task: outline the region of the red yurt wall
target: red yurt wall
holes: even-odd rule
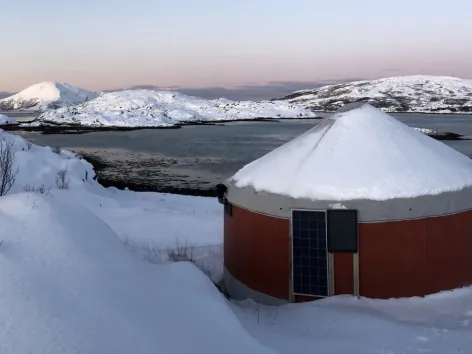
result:
[[[426,218],[415,220],[359,224],[359,288],[361,296],[376,298],[419,296],[466,285],[472,284],[472,211],[447,216]],[[245,209],[233,206],[231,216],[225,213],[224,228],[224,260],[226,270],[237,280],[253,290],[280,299],[289,300],[291,272],[290,259],[290,220],[252,212]],[[354,288],[353,254],[337,253],[334,256],[335,294],[353,294]],[[294,301],[305,301],[312,298],[294,297]]]
[[[472,284],[472,211],[445,216],[395,222],[371,223],[359,224],[359,258],[360,292],[362,296],[377,298],[420,296]]]
[[[291,274],[290,263],[289,230],[290,224],[288,219],[277,218],[251,212],[247,210],[232,206],[232,217],[225,213],[224,228],[224,265],[231,275],[250,288],[259,292],[278,298],[289,300],[289,283]]]

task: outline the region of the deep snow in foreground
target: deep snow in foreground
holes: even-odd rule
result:
[[[16,185],[6,197],[0,197],[0,351],[7,353],[174,353],[178,354],[265,353],[375,354],[416,353],[424,352],[442,354],[472,352],[472,288],[465,288],[420,299],[378,300],[359,299],[349,296],[339,296],[311,303],[268,307],[249,302],[229,302],[199,269],[189,263],[166,263],[167,249],[175,247],[177,240],[195,247],[195,257],[216,281],[222,273],[222,208],[216,199],[151,193],[137,193],[102,187],[93,179],[94,173],[90,164],[69,152],[57,151],[28,144],[21,138],[0,131],[0,138],[13,139],[17,150],[16,158],[20,171]],[[58,171],[66,168],[69,172],[70,190],[58,190],[55,180]],[[46,193],[22,191],[25,184],[45,187]]]
[[[287,354],[299,353],[342,354],[401,354],[426,353],[447,354],[472,352],[472,287],[420,298],[376,300],[346,296],[337,296],[314,302],[273,307],[262,306],[249,303],[233,304],[234,311],[249,333],[261,343],[277,352]]]
[[[9,97],[0,100],[0,110],[6,111],[10,110],[25,109],[35,111],[43,111],[48,109],[79,104],[95,98],[99,95],[97,93],[78,88],[65,83],[49,82],[49,81],[33,85],[18,93]]]
[[[141,260],[125,249],[109,226],[85,208],[49,197],[27,194],[3,197],[0,201],[0,219],[3,243],[0,253],[0,275],[2,286],[0,301],[0,316],[1,320],[0,343],[4,351],[18,353],[189,353],[194,352],[219,353],[223,344],[225,353],[271,353],[246,333],[223,297],[206,276],[190,263],[184,263],[156,266]]]
[[[342,106],[349,103],[361,101],[371,104],[387,112],[410,112],[433,113],[472,113],[472,80],[449,77],[421,75],[412,76],[394,77],[368,81],[362,81],[326,86],[310,90],[303,90],[294,92],[280,99],[317,111],[335,111]]]
[[[232,101],[225,99],[208,100],[175,92],[146,90],[126,90],[117,92],[107,93],[81,105],[45,112],[38,118],[37,122],[46,122],[60,124],[77,125],[97,127],[167,127],[182,123],[253,119],[260,118],[288,118],[315,117],[314,113],[297,105],[284,102],[272,102]]]
[[[448,146],[404,124],[380,110],[366,104],[358,108],[336,114],[295,139],[242,168],[231,179],[239,187],[252,187],[257,191],[264,191],[296,198],[307,198],[315,200],[352,200],[356,199],[385,200],[396,198],[408,198],[424,195],[438,194],[449,191],[457,191],[472,185],[472,160]]]
[[[14,119],[2,114],[0,114],[0,125],[15,125],[20,123]]]

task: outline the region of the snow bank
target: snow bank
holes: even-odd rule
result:
[[[196,197],[146,192],[137,193],[129,191],[121,191],[114,188],[97,188],[93,186],[86,186],[87,188],[65,191],[54,191],[54,198],[62,201],[73,200],[75,204],[84,207],[109,225],[121,241],[130,249],[149,262],[160,264],[167,262],[169,251],[174,250],[179,246],[186,247],[198,265],[207,272],[215,282],[221,281],[223,271],[223,252],[222,248],[223,236],[223,212],[221,206],[214,198]]]
[[[59,171],[66,170],[69,183],[69,188],[73,189],[83,185],[85,183],[99,185],[93,179],[95,175],[92,165],[71,152],[49,147],[42,147],[29,143],[21,137],[9,134],[0,129],[0,141],[7,141],[12,142],[15,153],[15,159],[14,170],[19,169],[16,181],[10,192],[15,193],[23,191],[27,186],[34,188],[44,186],[45,189],[57,189],[56,179]]]
[[[0,340],[2,351],[16,353],[188,353],[195,351],[205,353],[272,353],[247,334],[230,309],[225,299],[206,276],[189,263],[156,266],[139,259],[126,250],[108,225],[87,210],[72,203],[63,203],[54,198],[32,194],[20,194],[0,198],[0,222],[2,226],[0,254],[0,277],[2,284],[2,293],[0,297]]]
[[[79,104],[87,101],[96,98],[99,94],[75,87],[74,87],[66,83],[48,82],[43,82],[29,87],[22,91],[12,96],[0,100],[0,110],[12,110],[21,109],[42,110],[59,107]]]
[[[368,354],[408,354],[425,353],[448,354],[460,352],[468,353],[472,351],[472,288],[465,288],[419,298],[382,300],[360,299],[349,296],[338,296],[304,304],[294,304],[278,307],[261,306],[248,301],[234,305],[234,311],[249,333],[269,348],[283,354],[302,353],[339,354],[343,353]]]
[[[37,146],[26,141],[21,137],[10,134],[0,130],[0,140],[11,141],[16,152],[14,170],[19,169],[16,181],[8,194],[20,193],[26,190],[49,195],[55,199],[66,203],[70,201],[85,208],[108,224],[124,244],[144,258],[155,263],[162,263],[167,261],[168,252],[180,245],[187,245],[193,253],[194,259],[209,272],[213,280],[218,281],[222,275],[222,210],[214,198],[192,197],[154,193],[137,193],[129,191],[121,191],[115,188],[104,188],[94,180],[95,173],[91,164],[71,152],[54,148]],[[60,170],[67,170],[67,179],[69,183],[69,189],[65,191],[59,189],[56,181]]]
[[[78,106],[59,109],[54,111],[47,111],[38,118],[38,122],[50,122],[60,124],[70,124],[86,126],[107,127],[161,127],[172,126],[180,123],[193,122],[218,121],[263,118],[275,118],[279,117],[288,118],[315,117],[315,114],[294,104],[277,101],[272,102],[232,101],[224,99],[208,100],[174,92],[146,90],[126,90],[117,92],[107,93],[93,100]]]
[[[0,114],[0,125],[15,125],[20,123],[14,119],[9,117],[5,115]]]
[[[359,108],[346,112],[337,114],[297,138],[244,167],[231,178],[238,187],[252,186],[255,190],[281,194],[296,198],[309,198],[315,200],[345,200],[360,199],[383,200],[395,198],[408,198],[422,195],[437,194],[448,191],[456,191],[472,185],[472,162],[468,157],[445,145],[407,126],[385,113],[368,105],[364,105]]]

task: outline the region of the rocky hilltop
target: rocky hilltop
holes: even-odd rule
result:
[[[358,81],[344,84],[330,85],[315,89],[297,91],[278,99],[303,106],[314,111],[322,111],[331,112],[346,104],[360,101],[368,103],[387,112],[449,113],[472,113],[472,81],[453,77],[427,76],[405,76],[387,78],[369,81]]]

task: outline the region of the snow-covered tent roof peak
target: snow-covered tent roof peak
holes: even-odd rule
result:
[[[343,113],[354,110],[360,108],[365,105],[369,105],[361,101],[356,101],[358,102],[354,102],[346,104],[338,109],[336,112],[336,113],[332,118],[336,117],[337,113]]]
[[[398,198],[407,198],[459,190],[472,186],[472,161],[466,156],[442,143],[424,135],[371,105],[360,103],[355,103],[341,109],[334,115],[300,136],[244,167],[231,178],[229,182],[239,187],[251,187],[258,191],[262,191],[284,195],[295,198],[306,198],[316,200],[349,200],[360,199],[383,200]]]

